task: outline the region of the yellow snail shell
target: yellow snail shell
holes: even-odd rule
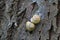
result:
[[[41,18],[39,17],[41,16],[34,14],[36,15],[33,15],[32,19],[31,17],[31,22],[35,24],[39,23]]]
[[[32,23],[28,21],[26,23],[26,30],[31,31],[33,31],[35,29],[35,25]]]

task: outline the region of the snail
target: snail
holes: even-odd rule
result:
[[[35,25],[32,23],[28,21],[26,23],[26,30],[31,31],[33,31],[35,29]]]
[[[41,18],[40,17],[40,16],[36,14],[34,15],[33,16],[30,21],[35,24],[39,23]]]

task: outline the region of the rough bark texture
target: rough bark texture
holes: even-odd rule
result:
[[[60,6],[60,1],[56,0],[0,0],[0,40],[60,40],[60,24],[59,26],[60,22],[60,8],[59,4]],[[36,26],[35,30],[31,32],[27,31],[26,30],[25,25],[26,21],[30,21],[30,18],[35,14],[40,14],[40,13],[42,14],[42,19],[40,23],[36,25]],[[41,13],[36,12],[37,11],[39,11]],[[18,25],[15,25],[16,24]]]

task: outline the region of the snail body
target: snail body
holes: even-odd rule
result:
[[[35,15],[31,18],[31,22],[35,24],[39,23],[41,18],[40,17],[39,15]]]
[[[33,31],[35,29],[35,25],[32,23],[28,21],[26,23],[26,30],[31,31]]]

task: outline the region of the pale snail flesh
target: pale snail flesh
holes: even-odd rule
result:
[[[40,17],[39,15],[33,15],[33,16],[30,21],[35,24],[39,23],[41,18]]]
[[[28,21],[26,23],[26,30],[31,31],[33,31],[35,29],[35,25],[32,23]]]

